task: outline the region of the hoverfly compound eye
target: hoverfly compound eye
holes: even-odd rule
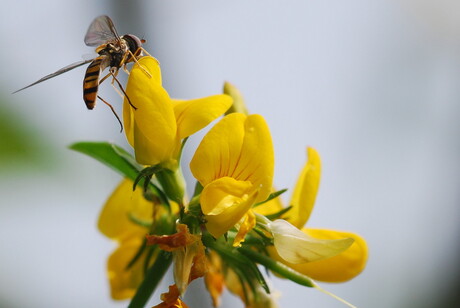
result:
[[[127,43],[129,47],[129,49],[133,55],[138,56],[141,54],[142,50],[142,45],[145,40],[142,40],[137,37],[137,36],[131,34],[127,34],[122,36],[122,40],[123,38]]]

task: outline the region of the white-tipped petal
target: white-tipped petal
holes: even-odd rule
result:
[[[269,227],[273,235],[274,241],[274,245],[279,255],[285,260],[293,264],[297,264],[321,260],[335,256],[349,248],[354,241],[352,238],[348,238],[333,240],[323,240],[314,238],[309,236],[286,221],[281,219],[270,222]]]

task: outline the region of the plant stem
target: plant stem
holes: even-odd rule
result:
[[[249,248],[241,247],[236,249],[241,253],[249,258],[254,261],[279,274],[284,277],[301,285],[309,287],[315,287],[315,283],[308,277],[294,270],[283,264],[272,259]]]
[[[128,308],[140,308],[144,307],[150,297],[155,290],[161,280],[172,262],[172,257],[170,252],[161,251],[158,255],[154,263],[147,272],[144,280],[139,287],[136,293],[129,304]]]

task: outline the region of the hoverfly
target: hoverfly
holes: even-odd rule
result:
[[[92,47],[97,46],[95,50],[98,54],[96,58],[73,63],[51,74],[47,75],[35,82],[12,93],[15,93],[62,74],[80,66],[90,63],[86,71],[83,83],[83,99],[88,109],[92,110],[95,106],[97,98],[101,99],[105,104],[109,106],[121,125],[121,121],[112,106],[97,94],[99,85],[109,77],[113,76],[112,85],[115,80],[132,107],[136,109],[132,104],[126,94],[121,84],[116,77],[121,66],[127,73],[126,64],[132,62],[136,62],[139,57],[143,56],[143,50],[142,45],[146,41],[131,34],[127,34],[119,36],[111,19],[105,14],[94,19],[90,25],[84,39],[85,44]],[[108,74],[101,78],[100,77],[101,72],[108,67],[110,67]]]

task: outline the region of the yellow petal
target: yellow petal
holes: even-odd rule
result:
[[[124,129],[127,140],[130,145],[134,148],[134,109],[128,104],[130,103],[124,103],[123,106],[123,117]]]
[[[251,183],[247,181],[238,181],[229,177],[224,177],[212,182],[203,189],[200,200],[202,210],[205,215],[218,215],[236,203],[240,202],[246,198],[250,194],[253,189],[253,187]]]
[[[134,109],[130,105],[126,99],[123,105],[123,114],[124,130],[128,141],[131,146],[134,147],[134,113],[133,115]],[[152,63],[148,65],[148,71],[152,78],[161,85],[162,83],[161,70],[157,60],[156,65]],[[142,60],[142,62],[147,61],[150,63],[150,60]],[[142,66],[147,72],[147,67]],[[145,57],[148,58],[150,57]]]
[[[295,264],[310,262],[330,258],[339,254],[349,248],[352,244],[354,240],[350,238],[324,239],[318,239],[310,236],[295,227],[285,220],[279,219],[269,223],[270,232],[272,232],[274,240],[274,245],[279,256],[284,260],[290,263]]]
[[[143,233],[147,233],[147,230],[135,224],[129,219],[129,215],[144,221],[151,221],[153,217],[153,204],[144,198],[141,189],[132,190],[133,182],[128,179],[124,179],[115,190],[109,198],[103,208],[99,216],[98,227],[101,232],[108,237],[114,239],[118,239],[124,236],[124,234],[138,230]]]
[[[196,179],[204,186],[216,179],[226,176],[230,176],[235,167],[239,157],[245,134],[244,125],[246,118],[243,114],[234,113],[225,117],[216,124],[206,135],[201,142],[194,155],[190,163],[190,169]]]
[[[283,219],[285,219],[298,228],[302,228],[308,220],[313,209],[320,181],[321,169],[321,161],[318,153],[314,148],[310,147],[307,149],[308,155],[308,160],[300,174],[292,196],[291,203],[292,207],[291,210],[286,213]]]
[[[201,194],[200,200],[203,212],[207,221],[206,226],[209,232],[216,238],[220,237],[238,222],[246,213],[251,207],[257,195],[257,190],[254,190],[251,184],[247,182],[238,181],[232,178],[226,177],[217,180],[211,183],[204,188]]]
[[[139,60],[141,67],[137,64],[134,65],[127,83],[126,92],[132,103],[138,109],[124,112],[126,128],[126,133],[128,140],[133,146],[135,151],[136,159],[140,164],[149,165],[154,165],[170,160],[174,154],[176,150],[178,142],[176,135],[177,130],[175,117],[170,97],[161,84],[161,79],[158,79],[159,66],[157,61],[151,57],[144,57]],[[125,97],[124,104],[124,108],[132,108]],[[144,69],[148,71],[152,76],[147,75]]]
[[[313,237],[323,239],[328,239],[330,240],[344,238],[353,238],[354,242],[348,249],[336,256],[326,259],[314,262],[299,264],[292,264],[285,261],[276,256],[276,252],[274,249],[270,249],[270,255],[274,258],[284,263],[295,270],[310,277],[315,280],[327,282],[343,282],[351,279],[358,275],[365,267],[368,256],[368,249],[365,240],[360,236],[354,233],[338,231],[315,229],[303,229],[302,231]]]
[[[232,100],[230,96],[226,95],[216,95],[192,100],[172,100],[173,103],[177,126],[179,139],[185,138],[193,134],[203,128],[223,114],[232,104]]]
[[[223,177],[231,177],[239,181],[250,181],[254,187],[260,191],[255,202],[266,200],[270,192],[273,178],[274,164],[274,158],[273,145],[268,127],[262,116],[258,115],[253,115],[247,116],[237,113],[233,113],[225,117],[211,129],[201,142],[190,164],[191,171],[195,177],[204,186],[216,179]]]
[[[236,234],[233,244],[234,248],[235,247],[241,246],[241,244],[244,240],[247,233],[248,233],[253,229],[256,224],[256,217],[252,210],[249,210],[243,219],[243,221],[240,226],[239,225],[237,236]]]
[[[269,195],[272,187],[274,168],[274,154],[273,145],[269,129],[263,117],[259,115],[250,115],[245,122],[245,136],[240,156],[235,158],[237,161],[236,168],[230,176],[243,181],[249,181],[255,186],[259,186],[259,193],[255,201],[256,202],[264,201]]]
[[[120,300],[128,299],[133,297],[144,277],[144,263],[146,254],[142,255],[133,266],[128,269],[126,267],[138,251],[142,243],[143,236],[139,234],[129,239],[122,241],[120,246],[112,253],[108,260],[108,274],[111,291],[111,295],[113,299]]]

